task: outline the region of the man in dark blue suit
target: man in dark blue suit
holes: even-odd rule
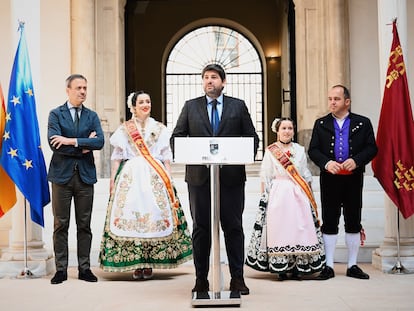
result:
[[[97,114],[83,105],[87,94],[87,80],[83,75],[73,74],[66,79],[67,102],[51,111],[48,120],[48,141],[53,153],[48,172],[48,179],[52,184],[52,206],[54,218],[54,229],[53,238],[56,269],[56,273],[51,280],[51,284],[59,284],[67,279],[68,255],[68,232],[70,220],[71,201],[74,200],[75,213],[77,228],[77,247],[79,279],[95,283],[97,279],[90,269],[90,254],[92,235],[90,227],[94,193],[94,185],[97,181],[93,152],[102,148],[104,144],[104,137],[99,118]]]
[[[334,277],[334,255],[338,233],[338,228],[341,212],[344,216],[345,232],[345,240],[348,250],[348,265],[346,276],[361,279],[369,279],[369,275],[362,271],[357,265],[357,259],[362,231],[361,219],[363,184],[363,179],[366,165],[374,158],[377,152],[377,148],[373,128],[369,118],[350,112],[351,102],[349,90],[344,85],[335,85],[329,90],[328,99],[330,113],[323,117],[316,120],[314,125],[308,153],[310,158],[320,169],[320,182],[322,213],[323,223],[321,229],[323,235],[326,257],[326,265],[317,278],[321,280],[326,280]]]
[[[246,105],[242,100],[224,95],[222,91],[226,82],[225,73],[222,67],[216,64],[210,64],[205,67],[202,72],[203,87],[206,95],[187,101],[182,110],[171,138],[171,144],[173,148],[174,138],[187,136],[200,137],[222,136],[233,137],[254,137],[254,154],[257,151],[259,140]],[[231,278],[230,291],[237,291],[245,295],[249,294],[249,289],[245,284],[243,275],[244,255],[244,234],[242,224],[242,214],[244,209],[246,172],[244,165],[229,165],[220,168],[220,222],[223,230]],[[210,182],[210,171],[206,165],[187,165],[185,177],[188,187],[190,208],[193,221],[193,229],[192,238],[194,262],[196,271],[196,283],[192,292],[204,292],[209,291],[208,273],[209,269],[209,261],[211,246],[211,220],[210,213],[211,205]]]

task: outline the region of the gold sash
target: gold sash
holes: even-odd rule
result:
[[[315,213],[319,225],[317,205],[311,189],[309,185],[303,177],[302,177],[297,169],[280,147],[275,143],[267,147],[271,153],[279,162],[293,180],[295,182],[299,185],[304,192],[308,198],[313,209]]]
[[[171,180],[163,165],[162,165],[157,161],[153,158],[144,140],[136,126],[135,122],[133,120],[129,120],[125,122],[128,135],[133,142],[140,153],[144,158],[154,169],[164,183],[168,193],[172,206],[173,218],[176,226],[178,225],[178,221],[177,210],[179,205],[178,201],[175,196]]]

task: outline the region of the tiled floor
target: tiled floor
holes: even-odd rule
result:
[[[37,279],[0,279],[1,310],[13,311],[22,310],[87,310],[91,311],[166,310],[187,310],[194,309],[190,292],[194,281],[194,270],[191,263],[187,263],[174,270],[155,270],[154,279],[146,281],[133,281],[131,273],[106,273],[94,266],[93,270],[99,278],[98,283],[88,283],[77,279],[77,269],[73,266],[69,271],[69,280],[58,285],[50,285],[50,276]],[[383,273],[375,269],[369,264],[362,264],[361,267],[372,276],[370,280],[359,280],[345,277],[345,264],[336,264],[336,277],[326,281],[315,281],[311,280],[297,281],[290,280],[282,282],[276,280],[275,276],[267,273],[258,272],[249,268],[245,268],[245,280],[251,291],[250,295],[241,297],[240,307],[225,307],[230,310],[240,309],[245,310],[331,310],[339,311],[358,310],[364,311],[395,310],[414,310],[414,275],[395,275]],[[223,266],[224,291],[228,291],[228,266]],[[219,308],[215,306],[202,309],[211,310]]]
[[[99,278],[99,283],[88,283],[77,279],[76,244],[75,224],[71,223],[70,236],[70,262],[69,279],[61,285],[50,285],[51,275],[33,279],[15,279],[8,277],[0,278],[0,309],[9,311],[20,310],[87,310],[91,311],[166,310],[189,310],[194,308],[190,291],[194,284],[194,272],[192,261],[172,270],[155,270],[154,279],[146,281],[134,281],[130,273],[106,273],[99,269],[97,259],[108,197],[108,180],[101,180],[97,183],[93,219],[93,241],[91,258],[92,268]],[[414,310],[414,274],[399,275],[384,273],[374,268],[370,263],[365,262],[359,265],[371,276],[371,280],[357,280],[345,276],[346,265],[339,263],[335,265],[336,278],[325,281],[276,281],[276,276],[266,273],[258,272],[246,267],[245,272],[246,282],[252,293],[247,296],[242,296],[240,307],[226,307],[226,309],[263,310],[361,310]],[[248,179],[246,190],[246,209],[244,216],[246,239],[249,239],[252,225],[254,221],[256,206],[259,196],[259,179],[255,177]],[[53,221],[49,205],[45,209],[45,227],[43,231],[43,238],[46,249],[52,250],[52,233]],[[181,178],[177,178],[176,184],[190,227],[191,221],[187,205],[188,199],[185,184]],[[221,241],[223,269],[223,290],[228,290],[229,279],[223,243]],[[202,308],[211,311],[219,307]]]

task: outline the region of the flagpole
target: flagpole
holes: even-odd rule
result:
[[[9,150],[6,156],[2,156],[0,159],[1,164],[24,197],[24,270],[16,277],[25,279],[34,277],[27,265],[27,250],[28,246],[27,235],[28,220],[27,211],[30,206],[30,215],[33,222],[43,227],[44,223],[43,207],[50,202],[50,197],[46,166],[41,148],[41,142],[39,132],[39,126],[37,118],[35,96],[31,74],[28,50],[24,33],[24,21],[19,21],[18,29],[20,36],[13,64],[9,87],[8,103],[7,110],[8,119],[6,123],[5,130],[8,134],[7,139],[3,139],[2,144],[2,150]]]
[[[402,264],[400,258],[400,213],[398,208],[396,209],[397,213],[397,261],[393,268],[387,273],[394,274],[410,274],[414,273],[414,272],[406,269]]]
[[[27,251],[27,201],[25,197],[24,202],[24,251],[24,269],[22,270],[17,278],[22,279],[30,279],[37,278],[30,270],[28,267],[28,263],[27,256],[28,258]]]

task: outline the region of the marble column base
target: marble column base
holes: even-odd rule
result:
[[[46,249],[28,250],[27,255],[27,262],[26,262],[23,251],[10,250],[6,249],[7,250],[3,250],[0,259],[0,277],[12,277],[23,278],[30,278],[30,274],[34,277],[40,277],[48,275],[55,272],[55,263],[54,258],[52,254],[48,253]]]
[[[372,263],[375,268],[384,272],[391,272],[392,269],[397,266],[399,268],[401,266],[410,272],[414,274],[414,246],[400,246],[400,252],[399,261],[398,263],[397,245],[383,245],[379,248],[375,249],[372,255]]]

